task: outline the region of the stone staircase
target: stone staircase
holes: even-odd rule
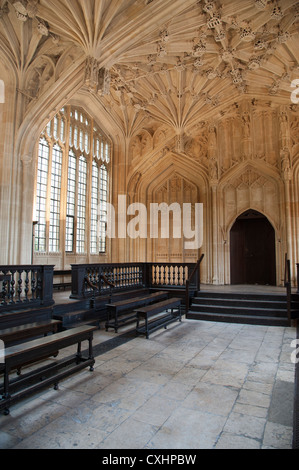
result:
[[[186,316],[187,319],[192,319],[233,323],[239,323],[274,326],[289,326],[287,315],[287,301],[286,295],[282,294],[268,293],[269,294],[252,293],[214,292],[200,291],[197,296],[193,297],[191,306]],[[295,318],[299,311],[297,298],[292,303],[292,318]]]
[[[243,323],[279,326],[288,326],[286,295],[281,293],[277,294],[243,293],[208,291],[204,291],[197,292],[192,291],[191,305],[189,311],[186,315],[186,319],[193,319],[237,323]],[[57,304],[52,307],[52,318],[61,320],[63,328],[69,328],[83,324],[90,324],[99,325],[99,322],[106,320],[106,304],[112,301],[122,300],[148,293],[148,289],[136,289],[114,293],[112,296],[108,295],[100,296],[92,300],[91,298],[79,301],[69,301],[62,304]],[[292,318],[299,318],[299,294],[292,295]],[[167,289],[169,296],[181,296],[184,310],[185,290],[171,290]],[[155,288],[149,291],[154,292]]]

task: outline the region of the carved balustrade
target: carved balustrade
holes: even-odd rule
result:
[[[16,265],[12,266],[0,266],[0,311],[10,310],[20,307],[31,307],[43,305],[47,306],[53,304],[53,270],[54,266],[32,265]]]
[[[94,295],[109,293],[111,287],[104,281],[108,279],[114,285],[113,290],[115,291],[123,289],[144,287],[149,288],[158,288],[162,287],[171,288],[185,288],[187,280],[195,265],[194,263],[108,263],[106,264],[98,264],[72,265],[72,289],[71,298],[77,298],[90,297]],[[194,279],[194,285],[196,285],[196,279]]]

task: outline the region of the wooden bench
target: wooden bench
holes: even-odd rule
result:
[[[168,297],[167,293],[163,292],[156,292],[146,296],[136,297],[113,303],[106,304],[107,310],[107,320],[105,326],[107,332],[109,328],[113,328],[117,334],[120,323],[123,324],[136,318],[136,313],[131,314],[136,308],[148,305],[152,303],[167,299]],[[119,315],[125,312],[131,313],[126,315],[122,318],[119,318]]]
[[[57,333],[58,327],[63,323],[59,320],[49,320],[45,321],[37,322],[32,323],[24,324],[7,328],[0,330],[0,338],[4,343],[6,348],[11,345],[15,343],[22,342],[29,339],[42,335],[47,336],[48,333]],[[21,365],[17,369],[18,376],[21,372]],[[22,365],[24,366],[30,364],[27,363]],[[54,356],[58,354],[57,350]]]
[[[3,395],[0,401],[0,410],[4,410],[4,414],[9,414],[9,406],[23,398],[43,388],[54,384],[54,388],[58,390],[58,384],[60,380],[88,366],[93,371],[94,360],[92,347],[93,331],[98,328],[90,326],[82,326],[76,328],[54,334],[49,336],[12,346],[5,350],[5,362],[2,368],[3,372],[3,387],[1,387],[0,392]],[[77,344],[77,353],[72,357],[53,362],[19,377],[10,380],[10,371],[27,363],[39,362],[42,358],[49,357],[64,348],[74,345]],[[88,357],[83,357],[81,350],[81,343],[87,339],[89,345],[88,350]]]
[[[53,273],[53,279],[58,276],[62,278],[63,278],[63,281],[53,283],[53,288],[60,290],[60,288],[63,288],[64,290],[72,286],[72,280],[70,279],[69,281],[65,281],[64,278],[66,276],[71,276],[72,274],[72,270],[54,270]]]
[[[173,322],[178,320],[181,322],[181,298],[173,298],[166,300],[151,305],[136,309],[135,312],[137,317],[136,332],[139,334],[144,334],[148,340],[150,332],[154,331],[162,327],[167,328],[167,325]],[[140,327],[140,321],[143,320],[144,324]],[[162,315],[157,314],[167,311],[166,313]],[[155,316],[150,322],[149,318]]]
[[[47,320],[49,321],[34,322],[8,328],[0,329],[0,339],[5,343],[6,347],[11,343],[25,340],[23,339],[32,338],[43,334],[46,335],[51,332],[52,333],[57,333],[58,328],[61,324],[61,320]]]

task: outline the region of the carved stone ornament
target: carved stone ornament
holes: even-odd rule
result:
[[[268,0],[255,0],[255,5],[258,10],[265,10],[266,6],[267,8]]]
[[[251,70],[258,70],[256,69],[260,68],[261,64],[261,59],[257,57],[252,57],[249,62],[248,64],[248,68]]]
[[[13,1],[13,5],[16,11],[22,15],[26,16],[27,14],[27,2],[24,0],[19,0],[14,2]]]
[[[88,57],[86,60],[85,73],[85,84],[89,87],[90,91],[97,92],[98,88],[99,80],[99,68],[98,63],[96,59],[92,57]],[[104,73],[104,68],[103,71]]]
[[[281,19],[283,16],[283,14],[280,6],[276,5],[273,9],[271,14],[271,18],[277,20]]]
[[[203,7],[203,12],[204,10],[207,14],[208,13],[212,12],[214,7],[214,3],[211,1],[207,1],[207,2]]]
[[[221,18],[220,15],[221,14],[215,13],[207,23],[207,25],[209,29],[213,29],[222,24]]]
[[[39,21],[37,27],[38,30],[40,34],[44,36],[48,36],[49,34],[49,29],[45,23],[41,21]]]
[[[242,41],[249,42],[255,39],[255,33],[254,33],[249,25],[245,26],[246,27],[241,28],[240,33],[240,37]]]
[[[27,167],[28,166],[32,163],[33,159],[32,160],[32,156],[28,155],[22,155],[21,157],[21,161],[23,165]]]
[[[16,11],[16,16],[19,21],[26,22],[28,18],[28,16],[23,14],[18,11]]]
[[[281,161],[281,170],[282,176],[285,181],[290,181],[292,178],[292,174],[290,158],[289,151],[287,148],[283,148],[280,153]]]

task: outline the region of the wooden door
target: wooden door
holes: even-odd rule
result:
[[[230,253],[231,269],[231,284],[249,284],[272,285],[276,285],[275,236],[275,232],[268,219],[261,214],[255,211],[248,211],[237,219],[231,230],[230,239],[230,245],[231,249]]]

